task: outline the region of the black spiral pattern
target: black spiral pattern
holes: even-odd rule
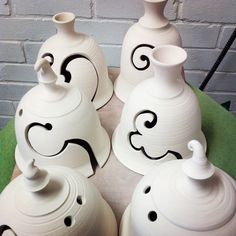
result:
[[[146,47],[152,49],[154,48],[154,46],[149,44],[141,44],[137,46],[133,49],[133,50],[131,54],[131,62],[134,67],[138,70],[142,71],[147,69],[148,67],[149,69],[150,64],[150,60],[148,56],[143,54],[140,56],[140,60],[146,62],[146,65],[142,66],[144,67],[139,67],[135,65],[134,60],[134,55],[136,51],[140,48]]]
[[[149,155],[148,154],[145,149],[144,146],[138,147],[135,146],[132,142],[132,136],[136,135],[141,136],[143,135],[141,134],[135,124],[136,131],[131,131],[128,136],[129,140],[129,142],[132,148],[137,151],[141,151],[144,156],[151,160],[158,160],[164,158],[166,155],[171,154],[175,156],[177,160],[178,159],[183,159],[181,155],[177,152],[170,150],[167,151],[167,152],[160,156],[155,156],[153,157]],[[146,114],[151,114],[153,118],[151,121],[147,120],[144,122],[144,126],[148,129],[152,129],[156,125],[158,120],[157,117],[156,113],[155,113],[152,111],[148,110],[144,110],[136,115],[135,119],[134,124],[136,123],[136,119],[141,115]]]
[[[94,153],[92,149],[92,148],[88,142],[82,139],[71,139],[65,140],[63,145],[61,149],[56,153],[49,155],[42,154],[40,153],[36,150],[35,149],[31,143],[29,137],[29,130],[36,126],[39,126],[43,128],[47,131],[51,131],[53,128],[52,124],[49,123],[43,124],[36,122],[33,123],[31,123],[26,129],[25,134],[25,138],[30,147],[37,153],[43,156],[48,157],[54,157],[60,154],[66,149],[69,144],[73,144],[78,145],[84,148],[87,152],[90,158],[90,160],[96,160]]]
[[[67,67],[70,62],[75,59],[82,58],[90,62],[92,65],[96,73],[96,86],[93,97],[92,97],[91,101],[93,101],[96,95],[98,88],[99,78],[97,69],[93,62],[86,56],[81,54],[75,54],[68,56],[63,62],[61,66],[60,73],[60,74],[64,76],[65,79],[64,80],[65,83],[70,83],[70,82],[72,78],[70,71],[67,70]],[[42,58],[51,58],[47,61],[49,61],[50,66],[52,66],[54,62],[54,56],[50,53],[44,53],[42,56]]]

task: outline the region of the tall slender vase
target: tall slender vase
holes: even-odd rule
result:
[[[152,78],[145,80],[136,86],[130,95],[123,109],[120,122],[113,135],[112,142],[113,150],[118,159],[126,166],[132,170],[141,174],[147,174],[154,166],[170,160],[181,159],[190,157],[191,152],[187,147],[187,143],[191,140],[195,139],[200,141],[206,149],[206,141],[204,135],[201,130],[201,114],[198,102],[194,93],[191,89],[181,78],[181,68],[187,57],[186,53],[182,48],[171,45],[163,45],[153,49],[150,55],[151,65],[155,74]]]
[[[133,89],[137,84],[153,75],[153,71],[150,67],[150,63],[149,54],[152,49],[160,45],[167,44],[181,46],[181,38],[178,32],[174,26],[170,24],[168,20],[164,15],[164,10],[167,0],[144,0],[144,4],[145,14],[140,18],[138,22],[133,25],[128,31],[124,39],[122,49],[121,57],[120,74],[117,79],[114,86],[115,92],[118,98],[124,102],[125,102]]]
[[[66,83],[75,87],[76,87],[86,95],[88,99],[92,101],[97,109],[99,108],[109,101],[113,92],[113,86],[108,76],[108,72],[104,56],[96,41],[87,35],[75,32],[74,28],[75,18],[74,14],[69,12],[63,12],[55,15],[52,19],[57,29],[57,34],[46,40],[39,51],[38,58],[44,58],[48,59],[53,69],[59,78],[59,83]]]

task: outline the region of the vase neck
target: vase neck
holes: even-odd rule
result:
[[[164,9],[167,1],[165,0],[144,0],[144,6],[145,12],[144,16],[139,19],[139,23],[143,26],[149,28],[160,28],[164,27],[169,24],[169,23],[168,19],[164,16]]]
[[[187,56],[186,52],[181,48],[176,46],[168,45],[164,45],[154,49],[153,50],[150,57],[152,64],[154,72],[154,80],[156,85],[155,88],[155,96],[162,98],[170,98],[175,97],[180,94],[183,90],[183,81],[179,78],[181,78],[181,72],[183,64],[186,60]]]
[[[55,24],[57,29],[57,33],[61,36],[65,38],[73,38],[77,36],[77,34],[74,29],[75,16],[73,13],[67,12],[61,12],[63,13],[59,13],[54,16],[53,17],[53,21]]]

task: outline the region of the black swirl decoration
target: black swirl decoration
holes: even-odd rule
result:
[[[146,47],[152,49],[154,48],[154,46],[149,44],[141,44],[137,46],[136,46],[133,50],[131,54],[131,62],[134,67],[138,70],[142,71],[147,69],[150,65],[150,60],[147,55],[142,54],[140,57],[140,60],[146,62],[146,65],[142,66],[144,67],[139,67],[135,65],[134,60],[134,55],[136,51],[140,48]]]
[[[1,236],[5,233],[3,232],[9,230],[12,232],[12,236],[13,234],[16,235],[14,231],[7,225],[1,225],[0,228],[0,236]]]
[[[65,140],[63,145],[61,149],[56,153],[49,155],[42,154],[35,149],[31,143],[29,139],[29,131],[34,127],[39,126],[43,128],[47,131],[51,131],[53,128],[52,124],[49,123],[43,124],[36,122],[34,122],[29,125],[26,130],[25,135],[26,140],[30,147],[37,153],[43,156],[48,157],[54,157],[60,154],[66,149],[69,144],[73,144],[78,145],[84,148],[87,152],[89,156],[91,162],[94,162],[92,161],[96,160],[94,153],[91,146],[90,146],[88,142],[82,139],[71,139]]]
[[[42,56],[42,58],[44,58],[48,59],[50,66],[52,66],[54,62],[54,56],[50,53],[44,53]]]
[[[177,160],[178,159],[183,159],[181,155],[177,152],[170,150],[167,151],[167,152],[160,156],[153,156],[155,157],[148,155],[144,147],[145,146],[137,147],[132,143],[132,137],[136,135],[141,136],[143,135],[141,134],[135,124],[136,131],[131,131],[128,136],[129,138],[129,142],[132,148],[137,151],[141,151],[144,156],[151,160],[158,160],[164,158],[166,155],[171,154],[175,156]],[[148,110],[144,110],[136,115],[134,123],[136,123],[137,118],[141,115],[146,114],[151,114],[153,118],[151,121],[147,120],[144,122],[144,126],[148,129],[151,129],[156,126],[158,120],[157,117],[156,113],[155,113],[152,111]]]
[[[75,54],[71,55],[65,59],[61,66],[61,69],[60,74],[64,76],[65,80],[66,83],[70,83],[71,79],[71,74],[67,69],[68,64],[73,60],[80,58],[82,58],[90,62],[92,65],[96,73],[96,88],[93,96],[91,100],[92,101],[93,101],[95,97],[97,92],[98,86],[99,81],[98,72],[95,66],[91,60],[87,57],[81,54]]]
[[[68,64],[73,60],[80,58],[82,58],[90,62],[92,65],[96,73],[96,86],[93,97],[92,97],[91,101],[93,101],[95,97],[97,92],[98,86],[99,81],[98,72],[95,66],[91,60],[86,56],[81,54],[74,54],[69,56],[63,61],[63,62],[61,66],[60,73],[60,74],[64,76],[65,79],[64,82],[69,83],[70,83],[71,79],[71,74],[67,69]],[[50,53],[44,53],[42,56],[42,58],[50,58],[49,60],[50,66],[52,66],[54,62],[54,56]]]

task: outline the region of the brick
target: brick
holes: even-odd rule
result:
[[[104,45],[101,46],[105,56],[107,65],[111,67],[119,67],[120,65],[120,58],[121,50],[121,46]]]
[[[25,44],[24,42],[24,47],[25,55],[27,63],[32,64],[34,64],[36,61],[39,50],[42,44],[43,43],[30,42],[26,42]]]
[[[128,0],[130,1],[124,0],[119,0],[119,2],[116,0],[96,0],[96,12],[98,17],[100,17],[105,18],[103,17],[112,18],[118,18],[133,19],[137,19],[141,17],[144,13],[143,1],[137,0]],[[165,15],[171,20],[175,20],[176,18],[177,5],[174,0],[169,0],[165,9]]]
[[[2,116],[0,116],[0,129],[4,128],[4,127],[12,117]]]
[[[0,83],[0,99],[7,100],[15,100],[19,101],[26,92],[34,86],[35,85],[23,84],[18,84],[4,83]]]
[[[232,0],[197,0],[199,1],[193,0],[186,0],[184,1],[183,1],[181,18],[184,19],[192,21],[209,22],[216,22],[231,23],[235,23],[236,21],[236,1]]]
[[[186,63],[184,64],[184,68],[188,70],[204,70],[208,71],[213,65],[214,64],[216,59],[219,54],[219,50],[201,49],[186,49],[188,56]]]
[[[47,19],[42,19],[30,18],[32,19],[26,18],[28,19],[20,18],[0,18],[0,39],[5,40],[27,40],[40,41],[45,40],[51,36],[52,35],[56,33],[56,29],[51,20]]]
[[[219,48],[223,48],[229,39],[232,33],[235,29],[235,26],[225,26],[223,29],[219,39]],[[236,49],[236,40],[233,41],[235,42],[231,45],[231,49]]]
[[[218,69],[218,71],[229,72],[236,72],[236,51],[228,51],[228,52],[220,65]]]
[[[8,0],[0,0],[0,15],[10,15],[10,9]]]
[[[217,44],[218,34],[219,36],[220,27],[219,25],[199,24],[200,23],[194,24],[184,22],[186,23],[177,23],[176,26],[178,30],[179,31],[183,41],[183,47],[188,47],[207,48],[215,48]]]
[[[213,50],[209,49],[187,49],[188,57],[187,61],[184,66],[186,70],[204,70],[208,71],[211,69],[219,55],[221,51],[217,49]],[[216,71],[223,72],[236,72],[235,62],[236,60],[236,52],[234,51],[228,51],[228,52]]]
[[[77,21],[75,26],[76,30],[76,31],[85,33],[91,35],[98,43],[103,44],[122,44],[125,35],[127,31],[132,24],[130,23],[124,22],[104,21],[94,22],[96,21]]]
[[[0,42],[0,62],[17,62],[22,63],[20,62],[25,62],[25,60],[23,50],[21,44],[22,43],[16,42]]]
[[[20,101],[13,101],[13,105],[16,112],[19,102]]]
[[[191,84],[191,85],[195,87],[199,87],[202,82],[203,81],[205,77],[205,73],[200,71],[186,71],[185,69],[185,77],[187,82]]]
[[[209,82],[206,87],[206,91],[218,91],[225,92],[223,91],[232,92],[236,92],[236,73],[228,73],[216,72],[213,76]]]
[[[207,92],[208,95],[212,98],[218,103],[220,104],[224,103],[228,101],[232,101],[231,102],[230,110],[235,111],[236,109],[236,93],[232,93],[216,92]]]
[[[13,103],[10,101],[1,101],[0,99],[0,115],[2,115],[13,116],[15,113],[15,109]]]
[[[48,1],[48,0],[12,0],[13,7],[15,14],[20,15],[53,15],[60,12],[64,12],[68,11],[73,13],[78,16],[90,18],[92,16],[91,13],[91,9],[90,0],[68,0],[64,1],[52,0]]]
[[[11,82],[9,81],[20,82],[37,82],[37,76],[33,68],[33,65],[25,64],[7,64],[1,68],[0,73],[0,81],[4,81]]]

